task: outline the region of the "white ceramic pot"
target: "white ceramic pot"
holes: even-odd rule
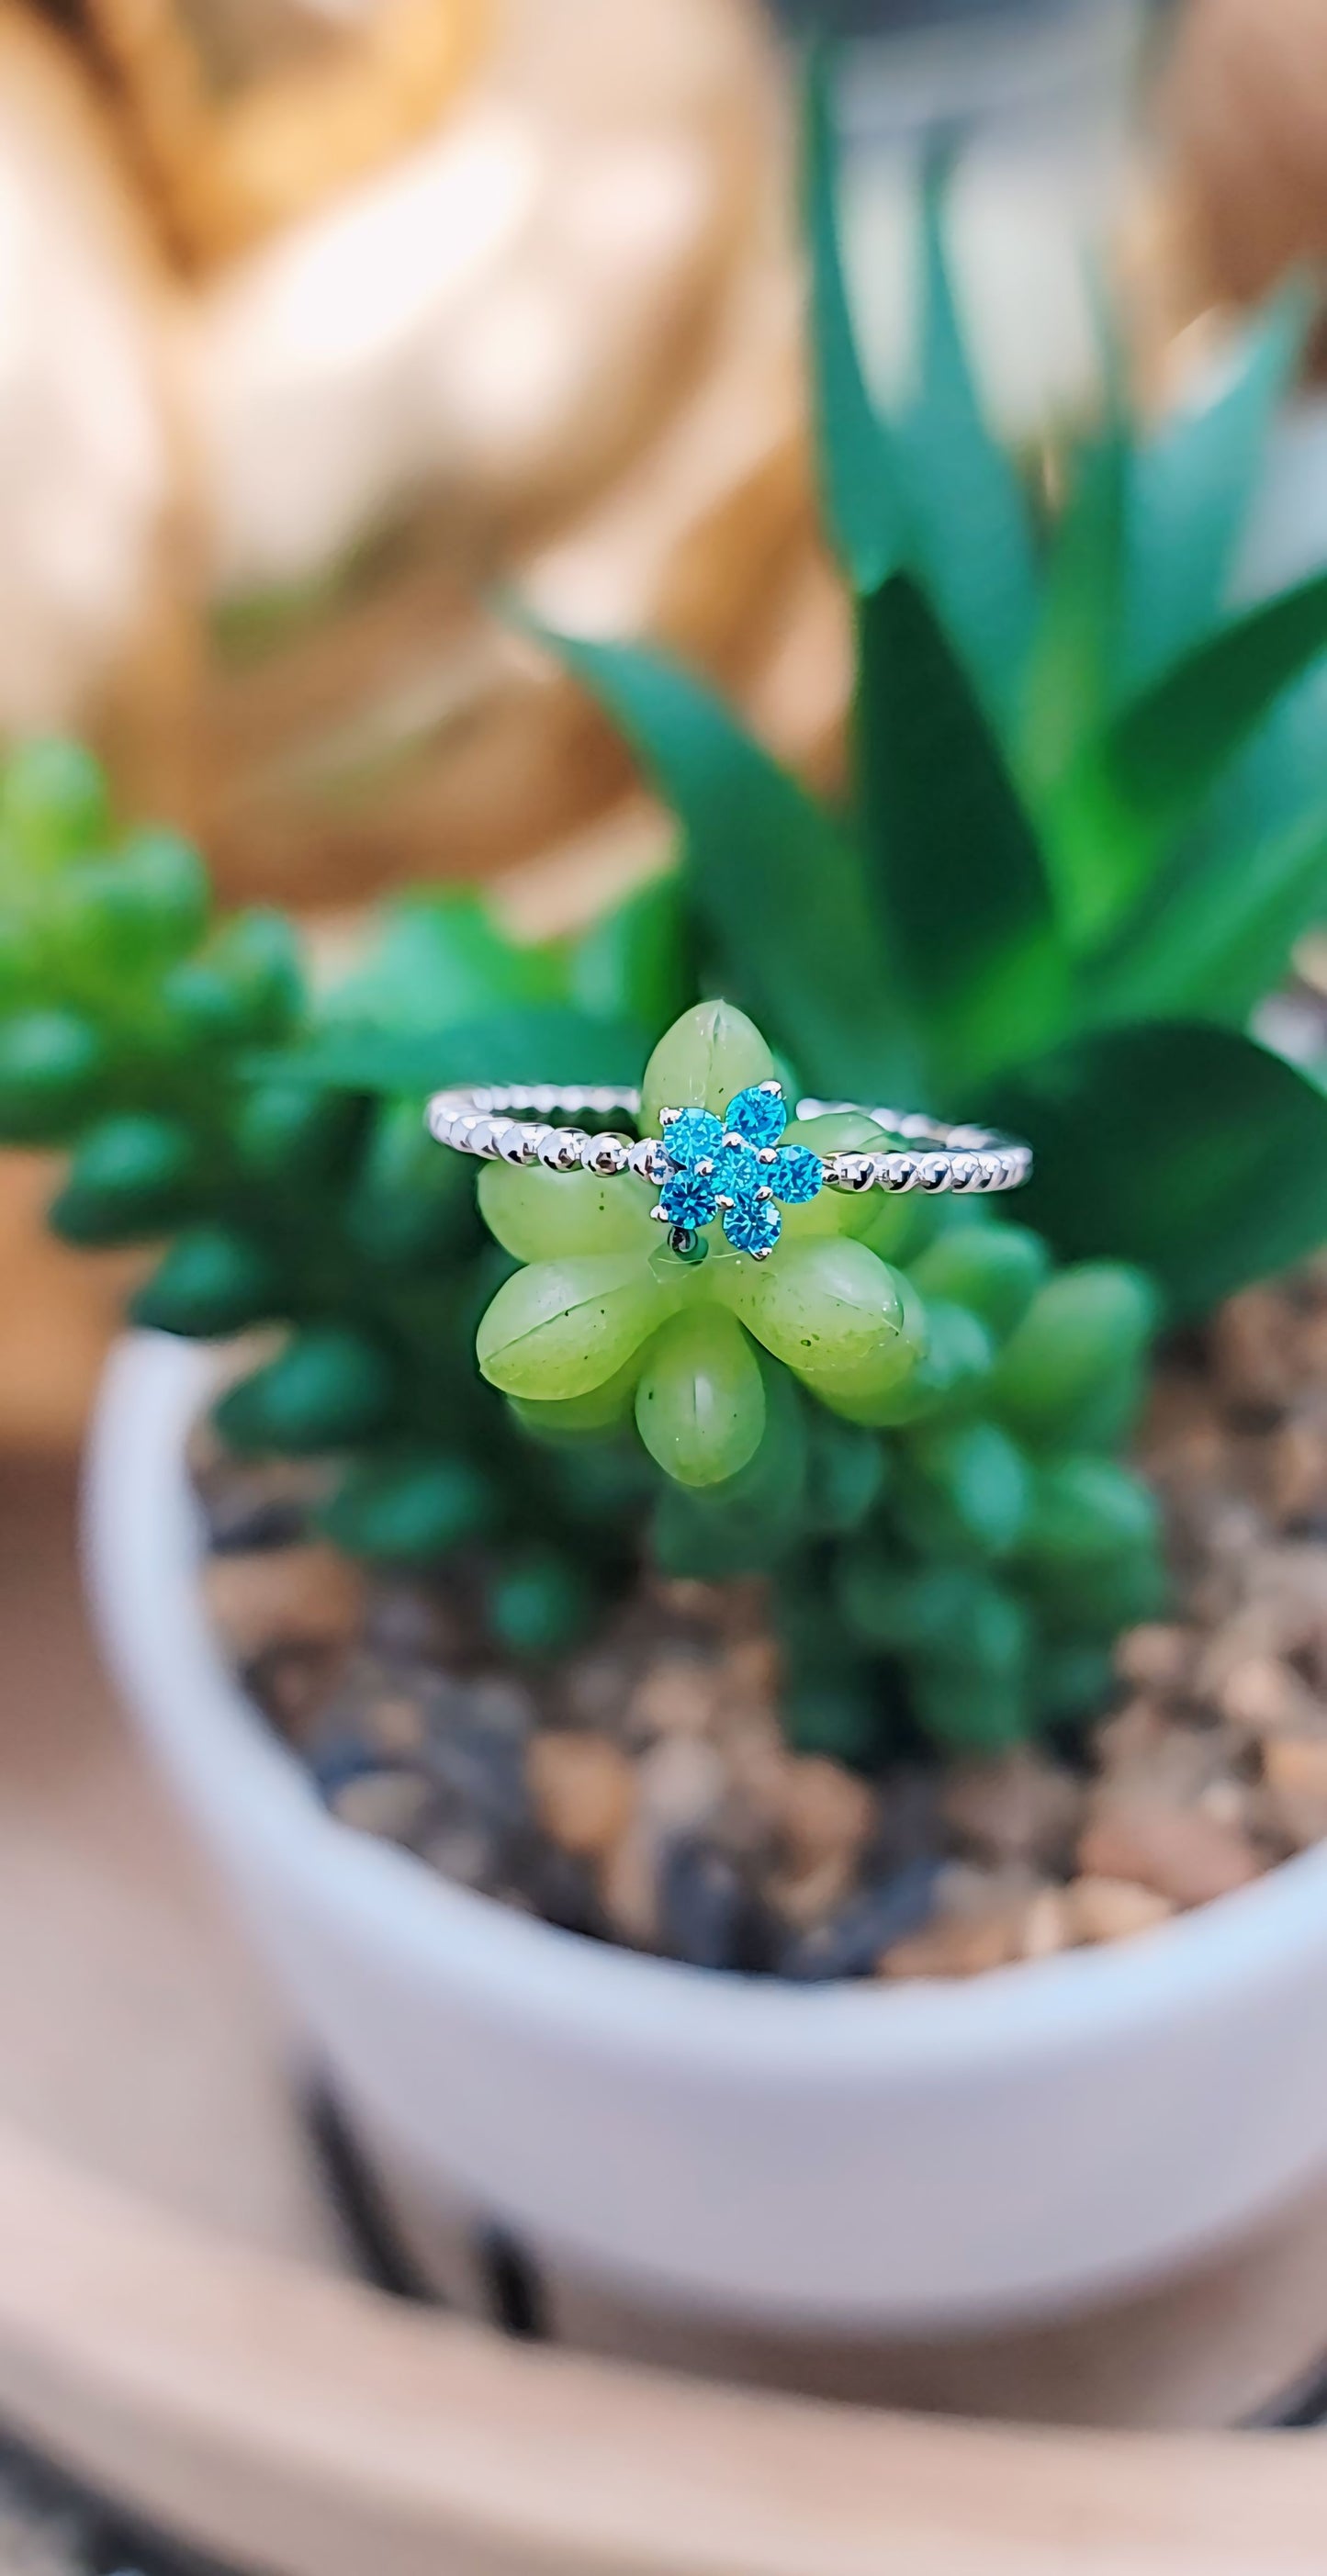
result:
[[[183,1436],[208,1382],[205,1356],[151,1336],[123,1346],[111,1366],[89,1466],[88,1561],[101,1634],[132,1711],[225,1874],[290,2012],[352,2102],[447,2199],[460,2194],[510,2223],[535,2250],[664,2305],[767,2323],[867,2331],[1053,2312],[1215,2247],[1327,2165],[1327,1850],[1297,1859],[1248,1889],[1126,1945],[1024,1965],[955,1986],[801,1988],[715,1975],[594,1945],[437,1880],[417,1859],[332,1821],[303,1774],[228,1676],[209,1635],[195,1578],[199,1534],[183,1468]]]

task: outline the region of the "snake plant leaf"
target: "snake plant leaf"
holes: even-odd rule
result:
[[[1037,574],[1026,500],[1015,465],[985,420],[956,307],[943,230],[949,155],[935,153],[927,159],[919,211],[918,355],[915,385],[896,426],[906,470],[909,512],[918,564],[988,709],[1000,719],[1010,715],[1030,647],[1037,606]]]
[[[1153,904],[1138,918],[1121,948],[1091,980],[1091,1017],[1101,1021],[1184,1012],[1243,1026],[1260,998],[1277,985],[1299,936],[1327,913],[1327,803],[1320,802],[1296,820],[1251,841],[1200,839]]]
[[[331,992],[322,1010],[324,1019],[426,1031],[482,1017],[500,1007],[557,1002],[565,998],[565,969],[556,951],[509,940],[482,899],[468,890],[402,895],[385,908],[377,941],[362,969]]]
[[[688,891],[703,929],[712,939],[724,989],[741,998],[794,1058],[802,1078],[821,1093],[872,1099],[906,1091],[914,1075],[907,1018],[858,855],[828,813],[754,741],[706,686],[656,651],[559,637],[555,647],[624,731],[683,828]]]
[[[1305,280],[1293,280],[1244,333],[1214,397],[1185,406],[1133,455],[1126,515],[1126,602],[1122,654],[1124,674],[1133,688],[1153,679],[1216,622],[1262,462],[1268,428],[1298,365],[1314,301]]]
[[[1150,1271],[1177,1317],[1202,1312],[1255,1278],[1277,1271],[1312,1251],[1322,1240],[1327,1199],[1327,1096],[1299,1072],[1240,1032],[1189,1020],[1108,1030],[1071,1042],[999,1086],[987,1106],[1033,1142],[1037,1161],[1020,1210],[1065,1258],[1106,1256]]]
[[[1074,765],[1053,800],[1050,830],[1063,888],[1073,891],[1073,930],[1085,947],[1115,932],[1146,888],[1166,839],[1186,821],[1280,695],[1327,647],[1327,573],[1320,573],[1233,619],[1129,703]]]
[[[1108,716],[1115,691],[1122,609],[1123,537],[1131,451],[1126,427],[1113,407],[1099,432],[1079,446],[1069,496],[1057,528],[1044,581],[1041,607],[1027,668],[1018,732],[1020,773],[1034,799],[1053,787]],[[1072,880],[1063,887],[1063,909],[1071,922],[1077,909]]]
[[[645,1027],[653,1038],[683,1011],[695,978],[688,977],[688,934],[680,869],[673,868],[645,884],[598,917],[569,949],[566,968],[569,998],[579,1007],[603,1019],[628,1019]]]
[[[862,679],[857,718],[863,830],[879,905],[932,1045],[927,1074],[934,1097],[953,1098],[1016,1050],[1037,1045],[1059,1024],[1065,1005],[1065,969],[1039,844],[974,693],[923,591],[909,575],[896,573],[860,606]]]
[[[278,1056],[249,1058],[244,1070],[256,1078],[269,1074],[294,1083],[387,1096],[420,1094],[447,1084],[490,1081],[637,1084],[648,1047],[646,1032],[629,1022],[601,1020],[566,1006],[531,1006],[496,1011],[453,1027],[389,1029],[370,1025],[329,1026]]]
[[[802,176],[805,224],[812,264],[810,315],[811,382],[824,516],[835,552],[858,593],[874,589],[902,552],[904,505],[898,458],[864,379],[857,349],[843,265],[837,205],[837,158],[827,65],[823,48],[812,49],[804,91]]]

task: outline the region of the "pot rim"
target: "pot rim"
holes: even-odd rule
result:
[[[339,1822],[322,1805],[310,1779],[233,1678],[210,1631],[196,1579],[200,1521],[185,1471],[184,1442],[215,1364],[206,1349],[146,1332],[125,1338],[110,1359],[86,1457],[83,1564],[98,1630],[117,1681],[139,1711],[188,1801],[206,1802],[209,1778],[224,1766],[229,1800],[254,1851],[280,1843],[283,1867],[332,1886],[348,1921],[424,1972],[446,1951],[451,1978],[508,2021],[610,2033],[623,2058],[707,2060],[786,2082],[792,2058],[819,2084],[959,2082],[975,2064],[1002,2061],[1008,2068],[1087,2054],[1124,2032],[1256,2006],[1304,1949],[1323,1946],[1327,1903],[1327,1844],[1279,1864],[1252,1884],[1125,1942],[1016,1964],[964,1981],[804,1985],[726,1975],[585,1940],[441,1878],[416,1856]]]

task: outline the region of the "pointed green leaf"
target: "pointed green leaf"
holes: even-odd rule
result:
[[[805,223],[812,263],[810,322],[812,394],[824,515],[835,552],[857,590],[872,590],[899,555],[903,504],[887,434],[878,416],[860,366],[843,267],[837,203],[837,160],[831,96],[824,54],[819,49],[811,56],[805,88],[803,128],[803,186]]]
[[[904,1015],[858,855],[826,811],[749,736],[710,689],[659,653],[632,646],[549,639],[622,728],[683,827],[693,907],[715,948],[722,987],[748,1005],[774,1043],[792,1056],[802,1077],[820,1091],[871,1098],[909,1087],[912,1056]]]
[[[1327,912],[1327,808],[1320,803],[1293,823],[1253,841],[1201,839],[1182,869],[1132,929],[1127,942],[1092,981],[1092,1019],[1144,1018],[1166,1012],[1193,1013],[1242,1025],[1260,998],[1283,978],[1295,941]]]
[[[1056,529],[1023,693],[1019,765],[1030,791],[1037,795],[1053,787],[1106,718],[1113,699],[1119,650],[1124,514],[1129,462],[1128,432],[1113,413],[1097,435],[1080,448],[1073,468],[1069,497]]]
[[[946,165],[937,157],[928,164],[920,208],[919,350],[915,389],[898,423],[917,556],[935,600],[990,710],[1002,715],[1011,709],[1030,645],[1035,620],[1037,575],[1026,503],[1015,466],[985,422],[957,312],[943,237]]]
[[[648,1045],[646,1034],[629,1023],[601,1021],[567,1008],[533,1007],[503,1011],[450,1028],[403,1030],[347,1025],[318,1032],[301,1048],[248,1060],[249,1073],[329,1088],[391,1096],[418,1093],[455,1083],[492,1081],[638,1084]]]
[[[991,1115],[1031,1140],[1037,1159],[1019,1210],[1068,1259],[1103,1255],[1136,1264],[1156,1277],[1174,1314],[1201,1313],[1243,1285],[1304,1257],[1327,1235],[1327,1097],[1298,1071],[1241,1033],[1195,1022],[1168,1022],[1118,1029],[1072,1042],[1000,1086],[988,1106]]]
[[[1063,889],[1072,892],[1072,928],[1084,946],[1108,936],[1122,922],[1147,885],[1166,837],[1180,829],[1279,696],[1327,647],[1327,573],[1321,573],[1232,620],[1124,708],[1075,765],[1052,800],[1051,841]]]
[[[1274,412],[1296,370],[1314,300],[1299,280],[1287,288],[1245,332],[1211,397],[1180,409],[1134,456],[1127,499],[1127,555],[1124,669],[1134,686],[1153,678],[1216,622],[1263,459],[1266,438]]]
[[[1051,1030],[1064,1006],[1064,974],[1046,878],[1035,836],[970,686],[923,594],[908,575],[894,575],[861,606],[861,680],[857,719],[864,834],[887,931],[931,1042],[933,1070],[947,1097]]]

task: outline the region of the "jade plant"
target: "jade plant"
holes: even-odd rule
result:
[[[391,1560],[465,1557],[504,1647],[544,1655],[566,1647],[651,1564],[672,1576],[765,1576],[786,1649],[788,1723],[796,1739],[872,1763],[898,1740],[987,1747],[1079,1720],[1101,1694],[1111,1634],[1162,1597],[1157,1517],[1125,1451],[1154,1323],[1202,1315],[1224,1293],[1305,1253],[1327,1232],[1327,1097],[1248,1033],[1251,1014],[1327,895],[1327,738],[1313,720],[1314,661],[1327,643],[1327,577],[1249,608],[1229,604],[1239,528],[1302,318],[1293,292],[1247,334],[1215,396],[1156,428],[1139,427],[1113,384],[1103,427],[1017,463],[988,437],[953,313],[939,174],[924,191],[916,382],[893,417],[872,403],[856,360],[840,268],[824,100],[812,89],[807,162],[812,348],[826,523],[852,593],[859,645],[850,778],[842,799],[822,802],[777,765],[703,684],[659,655],[611,644],[554,643],[627,734],[678,819],[677,864],[577,941],[518,947],[472,895],[417,894],[390,907],[354,975],[330,988],[309,977],[290,924],[264,911],[217,917],[198,856],[174,834],[116,828],[93,763],[66,744],[18,750],[0,782],[0,1135],[70,1152],[51,1220],[71,1242],[153,1247],[136,1317],[198,1339],[259,1332],[216,1410],[235,1449],[325,1459],[325,1523],[342,1545]],[[1032,1140],[1036,1176],[1015,1203],[790,1190],[764,1264],[704,1217],[705,1259],[679,1259],[634,1179],[486,1165],[481,1174],[424,1133],[425,1093],[459,1081],[637,1082],[647,1060],[645,1104],[724,1113],[751,1084],[990,1121]],[[857,1112],[784,1130],[805,1152],[863,1149],[881,1132]]]

